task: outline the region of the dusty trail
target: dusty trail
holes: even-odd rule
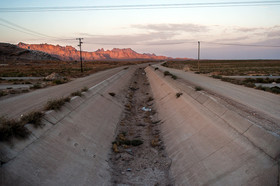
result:
[[[171,160],[167,156],[163,142],[161,139],[160,129],[161,121],[157,119],[153,104],[153,100],[150,88],[144,69],[139,68],[132,79],[129,88],[126,98],[125,110],[122,119],[118,125],[115,141],[112,144],[112,151],[110,159],[112,168],[112,184],[115,185],[123,184],[134,185],[171,185],[172,183],[169,177],[169,169],[171,164]],[[151,109],[151,111],[143,111],[143,106],[147,109]]]

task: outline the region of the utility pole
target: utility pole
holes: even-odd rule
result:
[[[200,41],[198,41],[198,72],[200,72]]]
[[[79,40],[79,45],[78,45],[80,48],[80,56],[81,68],[81,72],[83,72],[82,58],[82,52],[81,47],[83,42],[80,40],[83,40],[83,38],[76,38],[76,40]]]

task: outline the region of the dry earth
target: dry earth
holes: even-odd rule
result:
[[[161,121],[156,116],[156,112],[153,106],[153,100],[151,93],[150,86],[143,68],[139,68],[132,79],[126,98],[125,110],[122,119],[118,125],[115,141],[112,144],[112,151],[110,159],[112,168],[112,185],[172,185],[169,175],[169,170],[171,163],[171,159],[169,159],[165,151],[165,147],[161,138],[160,129]],[[144,111],[143,106],[147,109],[151,109],[151,111]]]

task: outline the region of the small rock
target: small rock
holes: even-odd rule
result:
[[[60,74],[54,72],[54,73],[51,74],[45,77],[46,80],[59,80],[63,79],[63,77],[59,75]]]

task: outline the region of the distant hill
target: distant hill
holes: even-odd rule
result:
[[[121,49],[115,48],[111,50],[98,49],[97,51],[93,52],[87,52],[83,51],[82,56],[84,61],[99,60],[139,60],[143,59],[152,60],[162,60],[173,59],[168,57],[162,56],[157,56],[154,54],[140,54],[136,52],[129,48]],[[21,43],[21,41],[18,45],[20,48],[33,50],[42,51],[50,54],[53,56],[65,61],[72,61],[77,60],[77,62],[80,58],[80,53],[76,49],[71,46],[67,46],[65,47],[57,45],[43,44],[29,44]]]
[[[47,53],[40,51],[34,51],[21,48],[16,45],[11,44],[7,43],[0,43],[0,63],[17,62],[27,62],[35,60],[38,61],[58,61],[59,59]]]

